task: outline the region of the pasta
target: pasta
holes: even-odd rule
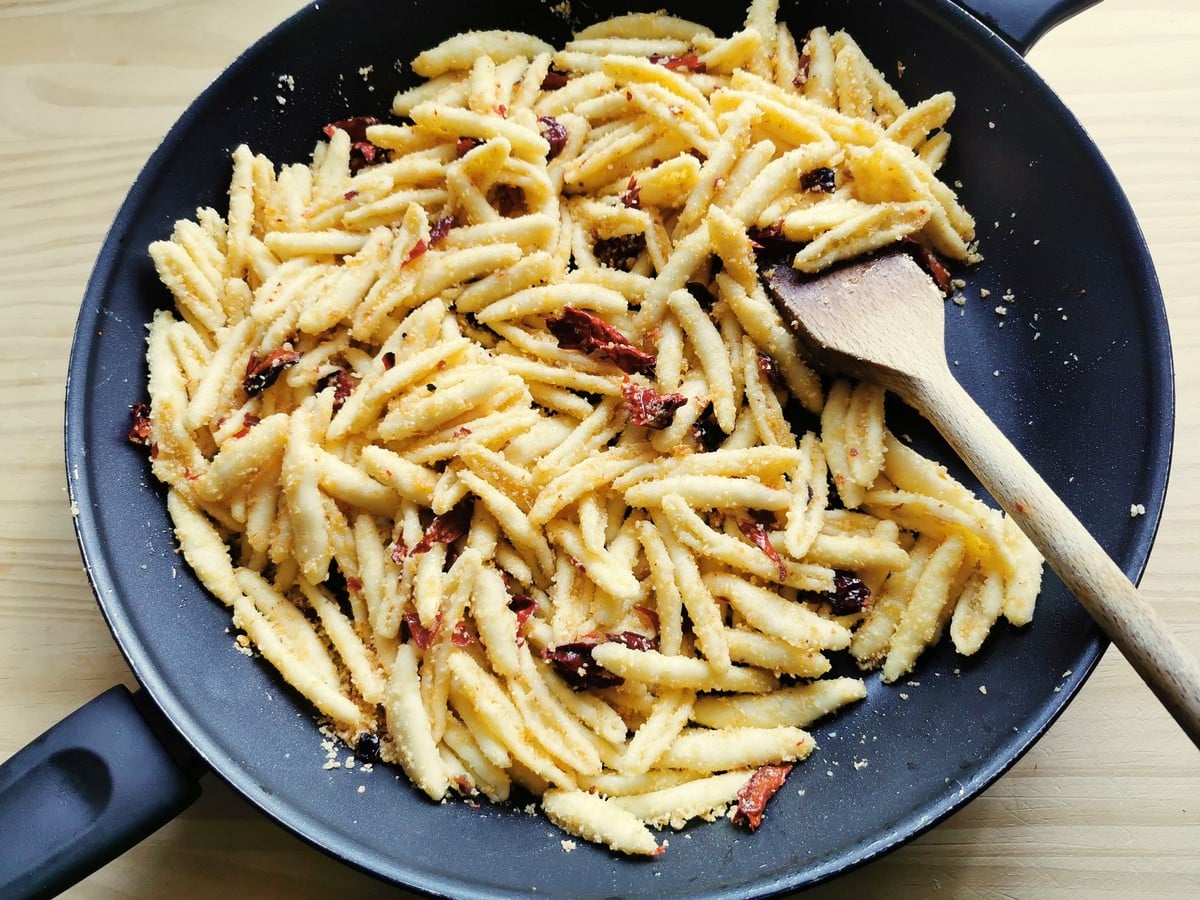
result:
[[[760,285],[754,248],[763,240],[794,242],[794,266],[810,273],[906,237],[965,264],[977,259],[972,220],[937,174],[954,97],[945,93],[908,107],[847,34],[815,28],[798,44],[770,0],[753,0],[743,29],[728,37],[667,14],[629,14],[584,29],[559,50],[530,35],[494,31],[459,35],[419,55],[412,69],[428,80],[394,97],[395,124],[356,118],[330,124],[308,163],[279,165],[243,146],[234,151],[228,215],[204,208],[149,251],[177,305],[150,323],[149,402],[140,422],[184,557],[255,647],[351,746],[369,737],[433,801],[458,791],[504,801],[515,784],[539,797],[547,816],[568,832],[635,856],[664,851],[652,829],[730,813],[753,829],[788,768],[818,750],[807,725],[866,695],[862,679],[826,677],[830,655],[845,651],[888,683],[904,676],[947,626],[960,653],[975,653],[998,618],[1027,623],[1040,585],[1041,559],[1014,525],[888,431],[880,387],[822,378],[812,369]]]

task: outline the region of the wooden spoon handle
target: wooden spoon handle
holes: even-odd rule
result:
[[[1011,515],[1047,561],[1193,741],[1200,748],[1200,665],[1080,522],[947,370],[943,377],[919,379],[904,386],[905,399],[924,414],[964,460],[1004,510]]]

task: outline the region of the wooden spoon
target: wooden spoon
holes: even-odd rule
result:
[[[765,269],[764,279],[782,313],[825,365],[890,389],[929,420],[967,464],[988,491],[1036,545],[1050,565],[1195,743],[1200,748],[1200,666],[1086,529],[953,377],[944,354],[944,297],[930,278],[906,252],[883,254],[810,279],[784,263]]]

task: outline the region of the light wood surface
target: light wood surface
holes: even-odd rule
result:
[[[72,536],[60,444],[64,377],[78,301],[106,228],[142,163],[185,105],[249,43],[301,5],[295,0],[205,0],[20,0],[0,3],[0,495],[0,760],[113,683],[133,683],[90,594]],[[962,811],[899,851],[808,894],[812,897],[1194,897],[1200,890],[1200,755],[1121,657],[1111,650],[1079,696],[1041,742],[1001,780]],[[1052,32],[1033,51],[1029,60],[1061,95],[1102,148],[1132,201],[1154,256],[1169,308],[1179,396],[1175,458],[1166,512],[1142,591],[1193,653],[1200,653],[1200,345],[1200,9],[1192,0],[1107,0]],[[404,896],[321,855],[261,817],[211,777],[197,805],[67,894],[77,898]]]

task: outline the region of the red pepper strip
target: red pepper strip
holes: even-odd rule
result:
[[[733,823],[747,826],[753,833],[761,823],[768,802],[782,786],[793,767],[789,765],[766,765],[758,769],[738,792],[738,804],[733,816]]]
[[[635,425],[661,430],[669,426],[673,420],[676,411],[687,404],[688,399],[685,395],[674,393],[665,395],[652,388],[638,385],[626,378],[622,386],[622,396],[630,414],[630,421]]]
[[[410,552],[414,555],[430,550],[435,543],[452,543],[465,535],[469,527],[473,510],[473,503],[469,499],[461,501],[449,511],[435,518],[426,530],[420,541]]]
[[[762,523],[750,521],[739,521],[738,526],[743,535],[763,551],[778,567],[780,580],[783,581],[787,576],[787,569],[781,557],[772,544],[769,533]]]
[[[563,308],[562,315],[556,318],[547,318],[546,325],[563,349],[576,349],[608,359],[628,374],[643,374],[650,378],[654,376],[655,358],[636,347],[616,329],[593,314],[569,306]]]

